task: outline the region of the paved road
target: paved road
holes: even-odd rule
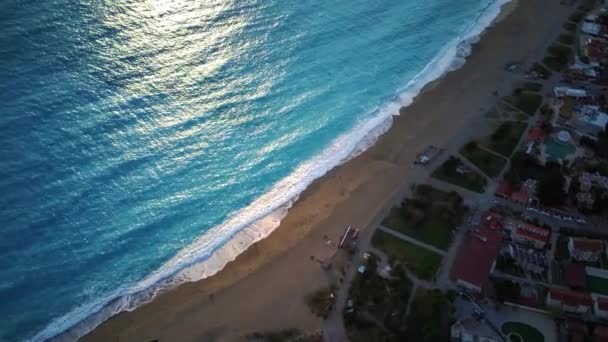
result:
[[[413,238],[409,236],[393,230],[389,228],[379,224],[378,229],[384,232],[392,235],[400,239],[416,245],[423,248],[430,250],[443,256],[446,255],[446,251],[438,248],[429,244],[422,242]]]

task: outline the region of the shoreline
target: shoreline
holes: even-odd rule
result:
[[[302,299],[292,294],[303,295],[326,282],[324,274],[305,255],[322,255],[329,250],[324,247],[319,235],[336,236],[347,223],[343,214],[351,214],[357,227],[364,228],[387,206],[386,202],[402,189],[409,179],[405,175],[414,173],[411,164],[411,156],[423,146],[429,143],[443,142],[457,134],[476,113],[457,110],[456,120],[463,120],[454,125],[446,124],[444,119],[451,109],[450,97],[467,92],[462,86],[449,88],[447,83],[462,83],[471,77],[470,70],[481,66],[472,64],[474,59],[482,59],[479,50],[490,49],[495,42],[490,41],[489,34],[510,36],[514,18],[501,13],[475,46],[465,65],[427,84],[409,107],[402,107],[391,128],[372,146],[358,156],[332,169],[324,176],[315,180],[301,195],[279,226],[269,237],[254,244],[216,275],[193,283],[184,283],[177,288],[161,294],[150,303],[142,306],[132,312],[117,314],[82,339],[86,341],[107,341],[119,336],[128,340],[150,340],[162,336],[162,340],[193,340],[205,336],[231,339],[235,332],[217,328],[231,326],[230,322],[202,314],[206,310],[193,308],[193,302],[209,307],[219,308],[218,301],[238,303],[229,293],[248,288],[255,291],[259,286],[269,285],[265,275],[285,275],[285,266],[302,266],[303,274],[311,275],[310,279],[298,279],[307,284],[306,291],[293,291],[293,280],[282,278],[287,293],[271,294],[277,290],[264,288],[264,298],[290,298],[293,303],[284,316],[294,313],[293,321],[297,321],[304,328],[313,328],[320,323],[307,312]],[[210,324],[200,330],[212,333],[200,335],[189,326],[191,334],[175,335],[182,323],[176,321],[194,310],[198,318],[207,316]],[[248,322],[241,331],[251,331],[250,327],[289,327],[282,324],[255,324]],[[506,87],[499,79],[489,77],[482,85],[493,84],[503,92]],[[517,13],[538,5],[521,4],[510,11]],[[491,76],[504,74],[502,67],[496,71],[496,66],[502,64],[494,60]],[[432,96],[444,99],[435,110]],[[486,102],[493,99],[489,88],[485,93]],[[171,332],[161,332],[168,325],[172,325]],[[530,44],[535,46],[533,37],[525,37]],[[471,104],[460,103],[460,107],[471,107]],[[288,317],[275,317],[280,322]],[[420,118],[415,122],[408,122],[413,118]],[[525,31],[522,26],[514,31]],[[375,199],[375,205],[370,205],[371,199]],[[243,285],[239,280],[251,283]],[[252,303],[251,307],[262,307]],[[434,131],[426,133],[425,128]]]
[[[108,296],[112,299],[104,304],[96,303],[92,306],[81,308],[85,312],[91,312],[82,320],[69,313],[57,321],[68,328],[56,335],[50,330],[57,329],[55,321],[37,334],[34,340],[45,339],[52,335],[51,340],[62,340],[64,336],[79,336],[88,333],[98,325],[120,313],[132,311],[143,305],[147,304],[160,294],[170,291],[184,283],[200,281],[214,276],[248,249],[267,237],[280,226],[280,222],[287,214],[289,210],[312,184],[323,178],[335,168],[349,161],[373,146],[381,135],[385,133],[392,125],[394,118],[400,111],[413,103],[417,97],[438,84],[446,74],[462,67],[470,54],[472,46],[485,31],[510,12],[515,7],[518,0],[498,0],[485,8],[470,27],[448,44],[400,90],[398,95],[378,109],[374,115],[336,138],[332,144],[319,155],[305,162],[287,177],[277,183],[269,192],[264,194],[247,207],[238,212],[225,222],[212,229],[230,233],[230,227],[240,227],[228,235],[226,242],[209,252],[199,246],[206,245],[207,231],[155,271],[131,287],[129,292]],[[269,198],[281,197],[277,194],[291,191],[295,186],[303,188],[275,209],[250,223],[241,224],[249,209],[258,207],[257,202],[269,202]],[[305,174],[308,176],[293,185],[294,174]],[[328,164],[325,160],[334,159]]]

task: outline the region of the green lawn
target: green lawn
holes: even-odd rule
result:
[[[514,322],[508,322],[502,325],[502,330],[504,334],[508,336],[511,333],[520,337],[522,342],[544,342],[545,340],[544,335],[536,328],[524,323]],[[520,341],[518,338],[514,338],[510,341]]]
[[[575,35],[571,34],[562,34],[558,37],[558,41],[563,44],[570,45],[572,45],[575,41]]]
[[[543,85],[541,83],[535,82],[525,82],[523,86],[523,89],[527,91],[536,92],[540,92],[538,91],[542,90]]]
[[[438,269],[442,260],[442,256],[438,254],[400,239],[377,229],[372,238],[372,245],[377,248],[383,251],[392,258],[394,258],[410,270],[421,279],[432,280]]]
[[[415,186],[413,199],[405,199],[401,206],[392,208],[387,217],[383,220],[382,224],[394,230],[435,246],[442,249],[447,249],[451,240],[451,230],[462,223],[465,211],[465,209],[462,205],[462,199],[458,193],[454,192],[445,192],[424,184]]]
[[[589,292],[596,293],[608,296],[608,279],[601,278],[588,275],[586,278],[587,278],[587,289]]]
[[[451,226],[448,226],[442,218],[433,216],[429,217],[422,222],[417,224],[412,220],[405,217],[403,207],[393,207],[388,216],[383,220],[382,224],[385,226],[402,233],[435,246],[442,249],[447,249],[451,239]],[[441,210],[440,208],[436,211],[431,211],[431,215],[436,214]]]
[[[461,196],[456,192],[450,192],[442,191],[431,186],[427,184],[419,184],[415,186],[414,193],[414,197],[422,201],[434,203],[441,202],[448,205],[452,206],[456,206],[460,204],[462,200]]]
[[[494,178],[499,175],[506,163],[505,159],[485,150],[476,145],[472,147],[470,143],[463,147],[460,151],[460,153],[475,165],[483,172],[490,177]]]
[[[489,138],[487,143],[485,145],[490,149],[506,157],[510,157],[510,156],[517,145],[521,136],[527,127],[527,123],[511,121],[505,121],[495,130]]]
[[[483,193],[487,182],[485,178],[474,170],[468,169],[468,173],[461,173],[457,171],[460,167],[461,171],[463,166],[464,165],[460,159],[454,157],[450,157],[432,173],[432,177],[436,178],[441,180],[464,188],[479,193]]]
[[[572,48],[558,44],[554,44],[548,48],[546,57],[543,59],[543,63],[550,69],[554,71],[558,72],[565,68],[568,64],[570,57],[572,54]]]
[[[514,94],[505,98],[504,100],[522,111],[530,115],[534,115],[536,111],[542,103],[543,98],[540,94],[523,92],[519,94]]]

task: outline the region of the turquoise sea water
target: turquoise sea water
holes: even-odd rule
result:
[[[500,0],[392,0],[282,1],[274,0],[204,1],[172,0],[26,1],[8,0],[0,2],[0,249],[0,341],[46,340],[69,329],[80,336],[118,311],[131,310],[169,287],[213,274],[252,242],[266,236],[279,222],[290,202],[313,180],[372,143],[376,136],[387,129],[400,104],[407,104],[425,83],[462,64],[471,47],[462,40],[472,41],[499,11]]]

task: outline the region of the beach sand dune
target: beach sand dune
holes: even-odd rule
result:
[[[550,41],[554,38],[570,10],[554,0],[524,0],[506,17],[488,30],[462,68],[446,75],[439,84],[429,88],[396,118],[392,127],[373,147],[352,160],[336,168],[305,191],[276,231],[241,255],[217,275],[199,282],[184,284],[132,312],[120,314],[101,325],[81,340],[94,342],[129,341],[239,341],[247,333],[292,327],[312,331],[321,329],[322,322],[310,314],[303,297],[316,289],[327,284],[335,274],[325,272],[310,256],[321,258],[331,252],[324,241],[324,235],[335,241],[344,228],[350,225],[365,229],[377,221],[388,206],[404,193],[412,182],[422,181],[419,170],[411,165],[416,153],[429,144],[442,146],[462,142],[473,133],[469,131],[471,121],[483,115],[496,99],[494,91],[505,94],[511,91],[517,76],[504,71],[505,64],[515,61],[530,63],[541,58]]]

